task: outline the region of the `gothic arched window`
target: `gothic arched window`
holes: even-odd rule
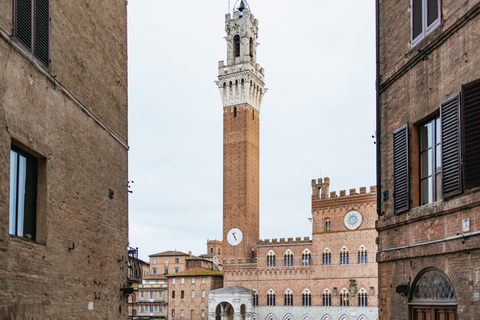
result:
[[[302,294],[302,306],[311,306],[311,292],[307,289],[305,289]]]
[[[347,290],[345,289],[344,288],[340,294],[341,306],[349,306],[349,294]]]
[[[368,262],[367,255],[367,251],[365,247],[363,246],[361,246],[358,252],[358,264],[367,264]]]
[[[287,306],[293,306],[293,293],[290,289],[286,289],[288,290],[284,293],[284,305]]]
[[[275,293],[271,288],[267,294],[267,306],[275,306]]]
[[[307,249],[306,248],[302,254],[302,266],[311,266],[311,254],[309,250]]]
[[[258,294],[254,289],[253,296],[253,304],[254,306],[258,306]]]
[[[293,253],[289,250],[287,250],[284,256],[284,266],[293,266]]]
[[[326,289],[323,294],[323,306],[331,306],[331,299],[332,295],[331,294],[328,290],[329,289]]]
[[[341,265],[345,265],[349,264],[349,253],[346,247],[343,247],[341,252],[340,253],[340,263]]]
[[[253,51],[254,53],[253,46],[254,46],[252,37],[250,37],[249,45],[249,49],[250,53],[249,51],[250,57],[254,58],[253,57]]]
[[[274,267],[276,265],[275,258],[275,253],[272,251],[270,251],[267,255],[267,267]]]
[[[323,265],[331,265],[331,253],[328,248],[324,250],[323,255]]]
[[[239,35],[235,35],[234,38],[234,57],[239,57],[240,55],[240,39]]]
[[[359,293],[358,296],[358,306],[362,306],[364,307],[368,306],[367,293],[365,289],[363,288],[362,288]]]

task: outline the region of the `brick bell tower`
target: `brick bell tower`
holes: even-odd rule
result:
[[[238,0],[234,7],[233,18],[230,13],[226,14],[225,25],[227,49],[227,63],[219,61],[219,74],[217,83],[223,104],[223,245],[223,265],[246,263],[252,262],[255,255],[254,251],[259,236],[259,116],[262,99],[265,92],[264,85],[264,70],[256,61],[256,52],[258,32],[258,22],[250,12],[248,4],[243,0]]]

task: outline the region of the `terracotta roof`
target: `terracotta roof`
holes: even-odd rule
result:
[[[163,252],[150,255],[148,256],[150,257],[167,256],[189,256],[189,254],[183,252],[177,251],[167,251]]]
[[[168,275],[165,276],[168,277],[176,277],[180,276],[184,277],[193,276],[223,276],[223,273],[221,272],[212,271],[200,268],[194,268],[188,270]]]

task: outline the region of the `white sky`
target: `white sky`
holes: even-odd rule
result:
[[[375,26],[374,1],[346,0],[342,1],[312,0],[249,0],[251,11],[259,21],[257,61],[265,70],[265,87],[269,89],[264,98],[260,115],[260,235],[262,239],[311,236],[311,179],[331,177],[330,192],[375,185],[375,147],[372,136],[375,132]],[[197,256],[206,252],[207,239],[222,239],[222,178],[223,116],[221,99],[215,83],[218,73],[218,61],[226,60],[225,15],[228,11],[228,0],[129,0],[128,5],[129,89],[129,180],[133,180],[129,202],[129,238],[131,247],[139,247],[140,259],[148,260],[148,255],[168,250],[190,251]]]

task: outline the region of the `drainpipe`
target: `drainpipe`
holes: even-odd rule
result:
[[[379,8],[379,1],[381,0],[376,0],[375,4],[376,26],[376,89],[376,155],[376,173],[377,185],[376,189],[377,201],[377,215],[381,216],[384,214],[381,209],[382,194],[381,181],[381,147],[380,149],[381,141],[381,124],[380,103],[381,105],[380,96],[380,46],[379,41],[380,37]]]

